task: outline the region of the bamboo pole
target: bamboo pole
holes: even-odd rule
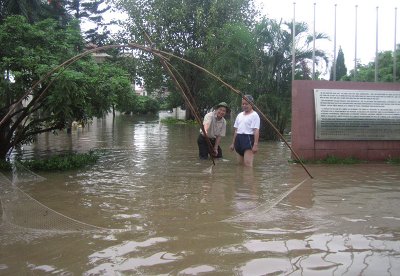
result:
[[[224,81],[219,77],[206,69],[202,67],[183,58],[179,57],[167,52],[158,50],[154,50],[161,53],[178,59],[182,61],[190,64],[204,72],[205,72],[220,82],[225,86],[235,93],[239,95],[251,104],[254,110],[256,110],[259,114],[275,131],[278,135],[284,142],[291,151],[297,160],[310,177],[310,178],[314,178],[313,177],[303,163],[300,158],[287,141],[275,126],[259,108],[253,103],[246,98],[243,93],[229,84]]]
[[[194,107],[195,103],[186,83],[182,77],[181,80],[185,85],[187,89],[186,91],[181,85],[171,69],[172,68],[176,69],[169,63],[167,63],[164,56],[160,54],[151,52],[153,55],[159,58],[160,62],[164,68],[171,78],[175,85],[177,87],[185,101],[186,105],[190,108],[198,124],[200,125],[209,149],[210,156],[214,166],[215,166],[215,162],[213,154],[213,148],[210,140],[208,136],[206,131],[205,131],[203,123],[198,113],[198,109]],[[152,46],[152,42],[149,36],[145,32],[144,34],[147,40]],[[192,101],[188,98],[191,97]]]

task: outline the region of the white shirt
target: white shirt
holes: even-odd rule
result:
[[[253,135],[254,133],[254,129],[259,129],[260,127],[260,118],[256,111],[252,111],[251,113],[246,115],[244,112],[239,113],[235,121],[234,126],[237,130],[237,134],[249,134]]]

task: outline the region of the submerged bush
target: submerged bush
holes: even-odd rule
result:
[[[20,161],[22,165],[32,170],[37,171],[62,171],[76,169],[92,164],[96,163],[99,158],[99,152],[91,151],[87,153],[70,153],[53,156],[45,159],[28,160]]]
[[[162,119],[161,118],[161,123],[170,124],[196,124],[198,123],[194,120],[188,120],[178,119],[170,117]]]

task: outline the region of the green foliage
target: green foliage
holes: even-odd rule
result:
[[[256,46],[254,37],[250,27],[243,23],[230,23],[215,31],[215,33],[209,36],[207,42],[209,50],[207,54],[207,63],[204,65],[213,72],[217,72],[219,77],[234,87],[242,91],[246,91],[250,89],[249,84],[249,74],[252,70],[254,65],[253,63],[256,52]],[[234,102],[236,97],[217,81],[208,81],[208,85],[207,89],[203,89],[199,98],[204,102],[203,106],[205,110],[209,110],[216,103],[223,101],[230,103]]]
[[[152,97],[144,96],[138,96],[138,98],[136,106],[132,111],[132,112],[140,114],[152,113],[156,113],[159,109],[159,104],[156,100],[151,98]]]
[[[397,62],[396,67],[397,69],[400,68],[400,47],[398,47],[395,53],[392,51],[384,51],[378,53],[378,82],[394,82],[393,69],[393,55],[395,54],[397,58],[396,59]],[[363,82],[375,82],[375,61],[367,64],[366,65],[362,64],[357,64],[357,68],[356,81]],[[354,81],[354,68],[348,76],[344,77],[343,80],[350,81]],[[400,79],[400,70],[396,70],[395,82]]]
[[[326,158],[318,160],[313,161],[309,160],[301,160],[302,163],[307,164],[350,164],[348,165],[354,164],[367,163],[367,161],[362,160],[352,157],[340,158],[332,155],[328,155]],[[400,163],[400,157],[389,157],[385,162],[389,164],[395,165],[399,165]],[[296,160],[289,160],[289,162],[296,163],[300,163]]]
[[[89,165],[95,164],[101,156],[101,151],[90,151],[87,153],[68,153],[57,155],[42,159],[20,160],[18,161],[25,167],[35,171],[63,171],[77,169],[82,168]],[[8,161],[4,160],[0,160],[0,171],[9,172],[12,170],[12,164]]]
[[[204,67],[212,68],[217,53],[224,53],[224,57],[229,57],[229,62],[233,62],[238,55],[231,56],[225,52],[234,46],[236,50],[245,44],[239,44],[231,37],[235,37],[236,33],[229,37],[225,36],[229,33],[229,25],[249,26],[254,14],[250,0],[205,0],[187,1],[173,0],[169,1],[157,0],[115,0],[118,6],[127,11],[130,17],[130,38],[139,43],[147,44],[143,34],[144,30],[149,35],[157,48],[174,53]],[[171,59],[171,63],[179,72],[194,98],[199,110],[205,110],[222,100],[229,102],[230,97],[226,90],[221,89],[220,85],[216,85],[210,78],[192,66],[179,62],[175,59]],[[173,84],[160,65],[159,61],[152,56],[144,53],[138,62],[138,71],[144,82],[145,88],[150,94],[165,86],[171,93],[179,95],[169,97],[171,107],[183,106],[184,102]],[[221,67],[223,63],[223,58],[219,58],[217,67]],[[242,52],[242,59],[245,55],[246,47]],[[224,42],[218,44],[218,39]],[[231,27],[232,31],[236,27]],[[222,45],[224,49],[219,49]]]
[[[106,0],[71,0],[66,2],[66,7],[72,14],[75,18],[80,20],[81,22],[90,23],[91,28],[85,31],[85,40],[99,46],[103,46],[109,44],[110,38],[111,33],[108,27],[111,24],[106,22],[103,18],[104,13],[111,9]]]
[[[256,41],[256,52],[252,54],[251,60],[253,61],[250,67],[252,70],[248,72],[247,82],[249,83],[245,91],[255,97],[257,106],[266,115],[279,131],[282,135],[290,124],[291,112],[292,49],[292,23],[284,23],[270,19],[264,18],[259,22],[257,22],[253,31],[253,36]],[[296,75],[296,79],[311,79],[311,71],[309,67],[311,63],[313,55],[311,44],[313,37],[308,32],[308,26],[304,23],[296,23],[296,67],[295,71]],[[260,132],[264,138],[276,140],[279,136],[271,126],[264,121]],[[321,64],[326,66],[328,62],[326,54],[324,52],[317,49],[315,53],[317,65]],[[323,40],[328,37],[323,34],[316,34],[316,40]]]
[[[43,4],[41,0],[2,0],[0,3],[0,22],[8,16],[13,15],[20,15],[25,17],[31,23],[37,21],[40,16],[43,8]]]
[[[290,98],[286,97],[280,97],[273,93],[267,93],[258,97],[256,101],[257,106],[269,119],[279,131],[282,135],[284,133],[285,129],[290,121],[291,115],[291,108]],[[261,133],[262,137],[265,137],[270,140],[278,140],[279,136],[273,128],[267,123],[263,121],[263,126],[261,129]]]
[[[117,102],[117,106],[116,106],[118,110],[125,113],[142,114],[153,113],[153,114],[159,111],[160,109],[160,105],[158,101],[150,97],[146,96],[138,96],[134,92],[127,94],[123,94],[123,97],[119,98]]]
[[[319,161],[316,163],[329,164],[356,164],[361,163],[361,160],[358,159],[353,157],[339,158],[335,156],[331,155],[330,155],[326,157],[326,158]]]
[[[50,157],[45,159],[27,160],[20,161],[22,165],[34,171],[63,171],[81,168],[88,165],[95,164],[98,160],[100,156],[98,152],[91,151],[88,153],[69,153]]]
[[[0,117],[3,118],[7,113],[13,115],[0,126],[0,159],[4,158],[7,152],[11,147],[31,142],[36,134],[64,129],[74,121],[85,123],[94,116],[100,116],[109,111],[112,106],[120,102],[132,92],[129,74],[122,69],[109,64],[96,64],[89,58],[82,59],[68,67],[64,68],[43,81],[41,85],[31,90],[35,83],[59,64],[79,53],[76,51],[83,46],[83,41],[78,28],[77,22],[72,22],[65,28],[61,27],[55,20],[44,20],[32,25],[21,16],[9,16],[0,26],[0,71],[5,72],[0,80]],[[30,101],[18,105],[14,105],[27,91],[31,93],[25,99]],[[9,113],[11,106],[14,110],[14,113]]]
[[[40,21],[46,19],[52,19],[57,21],[63,26],[67,25],[72,18],[68,13],[68,1],[62,0],[2,0],[0,3],[0,23],[9,16],[18,15],[23,16],[28,22],[32,24]],[[74,3],[80,0],[72,0]]]
[[[328,155],[326,158],[318,160],[313,161],[307,160],[300,160],[305,164],[350,164],[354,164],[365,163],[365,161],[352,157],[341,158],[333,155]],[[299,161],[293,160],[294,163],[296,163]]]
[[[128,93],[120,95],[117,99],[116,104],[116,109],[120,111],[125,113],[129,113],[133,112],[136,108],[138,101],[138,97],[133,91],[130,93]]]
[[[345,61],[343,52],[341,47],[340,46],[338,53],[338,55],[336,61],[336,79],[334,80],[340,80],[347,75],[347,68],[345,64]],[[330,76],[330,81],[332,81],[334,76],[333,77],[333,72],[334,68],[332,66]]]
[[[109,61],[108,63],[112,64],[112,65],[122,69],[126,72],[126,76],[130,76],[129,77],[131,83],[135,83],[136,82],[135,78],[137,73],[136,70],[137,66],[137,62],[132,53],[121,53],[119,48],[114,50],[110,50],[109,53],[112,57]]]
[[[104,45],[108,38],[110,32],[107,28],[108,25],[103,19],[102,15],[112,7],[107,5],[106,0],[2,0],[0,3],[0,24],[7,16],[20,15],[26,18],[30,24],[46,19],[53,19],[62,25],[65,26],[69,24],[73,18],[78,19],[83,22],[89,22],[94,26],[85,32],[87,40],[98,45]]]
[[[391,157],[387,159],[386,162],[390,164],[396,165],[400,165],[400,157]]]
[[[160,120],[161,123],[173,125],[180,124],[186,124],[184,125],[191,124],[195,125],[198,123],[194,120],[187,120],[172,118],[165,118]]]

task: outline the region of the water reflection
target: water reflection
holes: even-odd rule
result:
[[[196,140],[199,127],[191,125],[162,125],[156,117],[141,118],[122,115],[95,120],[92,125],[81,129],[74,129],[71,134],[61,133],[57,136],[43,135],[32,147],[25,147],[26,156],[32,156],[67,150],[83,152],[93,148],[100,148],[105,150],[97,164],[91,167],[66,173],[41,173],[47,180],[37,183],[18,184],[24,191],[49,207],[79,221],[103,227],[132,230],[121,233],[107,233],[59,235],[32,235],[30,239],[11,238],[16,235],[0,226],[0,273],[12,275],[42,273],[53,274],[122,275],[194,275],[199,274],[246,275],[395,275],[400,269],[400,207],[399,168],[395,166],[368,164],[347,166],[323,165],[307,166],[315,179],[309,179],[301,167],[287,162],[290,153],[283,143],[262,143],[254,161],[254,168],[244,168],[237,165],[235,155],[228,150],[231,137],[223,139],[224,158],[211,167],[211,161],[198,161]]]

